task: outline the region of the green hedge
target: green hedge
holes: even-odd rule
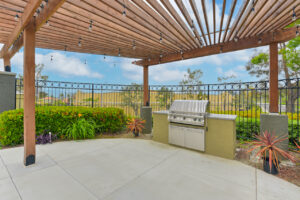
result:
[[[65,139],[64,130],[72,123],[77,121],[78,119],[83,118],[87,120],[93,120],[96,124],[96,133],[115,132],[122,130],[126,124],[127,118],[125,115],[123,110],[118,108],[95,108],[73,107],[36,107],[36,134],[38,135],[42,134],[44,130],[52,131],[52,133],[57,134],[59,138]],[[23,143],[23,109],[13,110],[4,112],[0,114],[0,142],[2,146],[15,145]]]
[[[258,118],[246,118],[238,117],[236,120],[236,130],[237,138],[241,140],[250,140],[254,139],[254,134],[258,134],[260,131],[260,119]],[[298,131],[300,124],[298,125],[296,120],[293,121],[291,120],[288,121],[289,139],[292,145],[294,140],[295,141],[299,140],[298,135]]]

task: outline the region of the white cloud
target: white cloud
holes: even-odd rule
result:
[[[182,80],[186,72],[182,70],[172,68],[172,67],[165,65],[161,65],[157,66],[151,66],[149,69],[149,78],[154,81],[162,83],[172,81],[178,81]],[[130,59],[130,63],[128,59],[124,59],[121,68],[123,72],[123,76],[127,78],[132,80],[132,82],[141,82],[143,79],[143,68],[139,66],[132,64]]]
[[[240,65],[235,68],[235,69],[239,71],[245,71],[246,69],[246,67],[242,65]]]
[[[225,77],[238,77],[238,73],[231,69],[232,70],[229,70],[224,73]]]
[[[91,70],[88,65],[84,63],[79,59],[75,57],[71,56],[67,56],[63,54],[58,52],[53,52],[55,53],[44,54],[46,55],[40,54],[36,54],[36,64],[44,64],[45,66],[45,72],[54,72],[58,73],[63,76],[67,77],[72,76],[84,77],[97,78],[102,78],[103,76],[102,74],[95,72],[91,71]],[[23,52],[20,52],[15,55],[12,59],[12,66],[16,66],[19,70],[23,69]],[[53,56],[53,60],[51,62],[51,56]]]

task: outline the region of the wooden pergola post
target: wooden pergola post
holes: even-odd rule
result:
[[[146,65],[147,66],[143,66],[143,88],[144,94],[143,92],[144,101],[143,105],[145,106],[149,106],[149,83],[148,78],[149,80],[148,70],[148,66]]]
[[[36,137],[35,130],[35,25],[32,21],[24,30],[24,165],[27,166],[35,163],[35,156],[36,152],[35,147],[35,135]]]
[[[269,46],[270,57],[270,61],[269,80],[269,112],[272,113],[278,113],[278,44],[276,43],[271,43]]]
[[[11,72],[11,67],[10,58],[7,56],[6,56],[3,58],[4,62],[4,71],[9,72]]]

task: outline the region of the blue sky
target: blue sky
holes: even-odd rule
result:
[[[48,75],[50,80],[103,83],[117,83],[121,84],[142,83],[142,68],[130,63],[134,60],[125,58],[105,56],[106,58],[102,55],[96,55],[76,53],[40,49],[36,49],[36,65],[41,63],[45,65],[44,75]],[[154,66],[150,66],[149,71],[149,80],[150,84],[176,84],[181,81],[188,68],[195,69],[201,69],[203,72],[202,82],[206,83],[216,83],[218,77],[230,76],[233,75],[237,77],[229,80],[232,81],[249,81],[256,80],[255,77],[249,76],[245,70],[245,66],[255,49],[246,50],[221,54],[199,58],[192,59]],[[23,50],[21,49],[12,59],[12,71],[22,75],[23,72]],[[3,61],[0,61],[0,69],[3,69]],[[259,51],[267,49],[263,47],[256,49]],[[51,62],[51,55],[53,60]]]

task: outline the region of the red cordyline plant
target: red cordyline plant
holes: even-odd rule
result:
[[[255,136],[257,140],[252,142],[251,141],[252,147],[248,152],[251,152],[259,148],[261,149],[257,152],[256,156],[259,156],[260,160],[262,158],[269,158],[269,168],[271,171],[272,167],[272,163],[274,164],[277,169],[279,169],[278,155],[280,155],[292,161],[292,162],[296,162],[295,157],[290,154],[286,151],[282,149],[277,146],[278,144],[279,143],[288,139],[288,136],[284,135],[280,137],[276,136],[275,136],[267,131],[266,131],[261,135],[257,135]]]
[[[134,118],[130,120],[127,124],[128,132],[130,131],[134,133],[134,134],[142,132],[142,130],[144,127],[143,125],[145,122],[146,121],[138,118]]]
[[[299,145],[295,140],[294,142],[299,151],[300,151],[300,138],[299,141]]]

